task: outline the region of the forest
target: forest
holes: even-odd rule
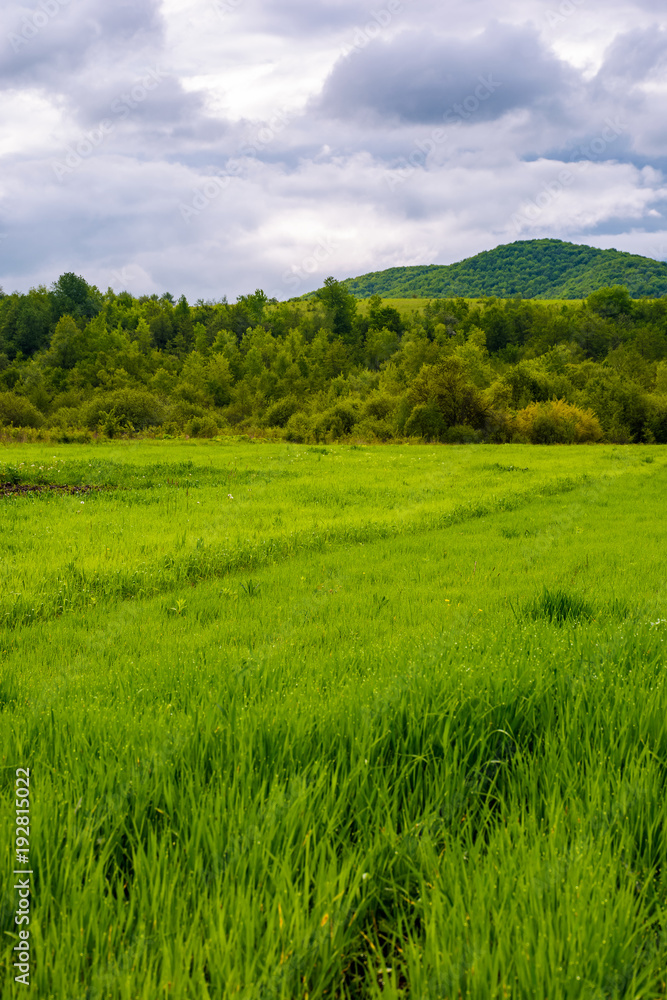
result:
[[[656,298],[667,294],[667,262],[611,249],[604,249],[552,239],[516,240],[449,265],[422,265],[391,268],[349,279],[345,283],[351,293],[362,298],[377,294],[386,297],[476,297],[485,296],[560,299],[581,299],[603,287],[623,285],[633,298],[649,297]]]
[[[134,435],[163,437],[237,435],[303,442],[420,440],[450,443],[501,442],[562,443],[667,443],[667,298],[635,298],[621,285],[599,289],[581,300],[569,302],[497,297],[384,300],[377,295],[361,301],[332,276],[310,300],[277,302],[258,290],[233,302],[176,299],[170,294],[143,296],[101,291],[74,273],[64,274],[50,286],[0,296],[0,434],[4,440],[79,441]]]

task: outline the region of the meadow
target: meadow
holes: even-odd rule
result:
[[[667,690],[665,686],[667,457],[662,446],[325,446],[229,441],[120,441],[86,445],[15,444],[0,454],[0,672],[2,920],[2,998],[21,997],[27,988],[14,982],[15,768],[30,768],[31,987],[40,1000],[363,999],[657,1000],[667,995]]]

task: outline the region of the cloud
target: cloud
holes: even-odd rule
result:
[[[344,30],[364,16],[365,8],[354,0],[319,0],[318,4],[309,0],[283,0],[279,5],[270,4],[260,5],[253,10],[253,22],[257,30],[268,31],[278,35],[293,38],[300,38]],[[222,0],[222,6],[231,0]]]
[[[463,39],[434,34],[428,31],[405,31],[389,41],[378,40],[340,60],[333,70],[312,110],[334,118],[366,117],[377,123],[432,123],[441,121],[458,106],[464,108],[463,114],[453,111],[466,121],[466,101],[478,120],[495,119],[513,110],[559,104],[576,83],[577,77],[570,67],[545,49],[534,29],[494,23],[474,38]]]
[[[365,152],[320,162],[307,159],[294,170],[258,160],[240,161],[225,182],[223,173],[159,161],[140,163],[131,157],[112,154],[90,158],[63,182],[45,180],[44,164],[36,159],[12,170],[2,231],[9,233],[1,248],[6,255],[1,282],[6,289],[52,280],[71,269],[102,287],[128,288],[135,293],[185,292],[189,299],[233,297],[259,287],[282,299],[318,287],[328,274],[345,277],[399,264],[447,263],[514,239],[553,235],[568,239],[589,232],[599,238],[627,229],[644,230],[644,253],[656,244],[666,224],[660,218],[667,192],[659,174],[622,164],[522,163],[508,153],[502,165],[488,153],[481,159],[462,157],[445,171],[416,171],[395,189],[388,185],[391,169]],[[569,183],[558,184],[558,175],[566,167],[573,173]]]
[[[103,0],[33,0],[33,9],[8,0],[0,13],[0,42],[4,47],[0,84],[5,90],[0,111],[0,281],[6,289],[50,282],[71,269],[102,287],[215,298],[245,293],[259,286],[283,299],[318,286],[329,273],[343,277],[400,264],[451,262],[517,238],[552,236],[666,256],[665,173],[664,17],[655,0],[581,0],[557,26],[549,28],[546,9],[530,0],[507,0],[500,24],[492,0],[471,0],[448,10],[435,0],[381,0],[371,7],[363,0],[289,0],[279,8],[266,0],[235,0],[223,18],[209,0],[141,0],[111,4]],[[39,30],[15,48],[10,41],[41,10]]]
[[[597,75],[597,80],[601,85],[618,83],[623,86],[635,87],[657,76],[664,75],[664,71],[667,66],[667,30],[656,24],[646,28],[639,28],[617,35],[605,54],[604,61]]]
[[[163,32],[163,23],[158,0],[123,0],[110,4],[102,0],[42,0],[31,10],[15,0],[9,0],[3,7],[0,34],[4,44],[4,56],[0,73],[0,86],[47,86],[59,92],[67,91],[73,77],[94,60],[93,74],[104,70],[105,63],[119,57],[123,60],[138,50],[154,47],[159,42]]]

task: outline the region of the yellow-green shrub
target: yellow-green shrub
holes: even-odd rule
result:
[[[18,427],[29,427],[36,428],[41,426],[44,422],[44,417],[27,398],[12,392],[0,392],[0,425],[12,425]]]
[[[598,442],[603,436],[602,428],[598,419],[591,410],[585,410],[561,399],[531,403],[517,413],[512,423],[515,434],[536,444],[573,443]]]

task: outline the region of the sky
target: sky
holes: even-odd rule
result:
[[[663,0],[390,0],[144,0],[41,0],[35,5],[3,0],[0,23],[0,283],[6,292],[49,284],[71,270],[105,291],[186,295],[189,301],[235,299],[258,288],[281,300],[318,288],[329,274],[340,279],[394,266],[452,263],[507,242],[550,237],[667,260],[667,10]]]

